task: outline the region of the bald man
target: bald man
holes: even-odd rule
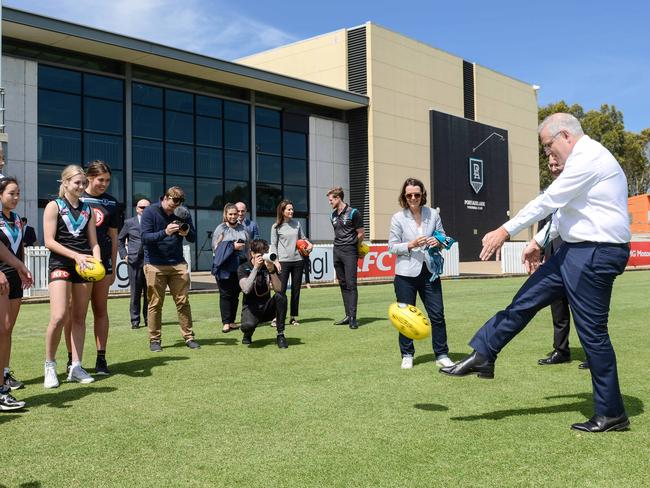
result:
[[[247,205],[243,202],[237,202],[235,205],[237,209],[238,215],[238,222],[242,224],[245,228],[249,236],[249,241],[259,239],[259,229],[257,223],[253,221],[246,217],[247,211]]]

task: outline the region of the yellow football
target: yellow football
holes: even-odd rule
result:
[[[401,333],[405,336],[412,339],[424,339],[430,335],[431,331],[431,326],[427,317],[415,306],[402,303],[394,303],[389,306],[388,313],[389,318],[393,326]]]
[[[92,257],[87,260],[87,266],[82,270],[77,263],[75,266],[76,272],[85,280],[91,282],[96,282],[102,280],[105,276],[106,272],[105,268],[101,262]]]
[[[362,241],[360,242],[359,242],[357,247],[358,249],[358,256],[359,258],[363,258],[367,255],[370,250],[370,249],[369,245]]]

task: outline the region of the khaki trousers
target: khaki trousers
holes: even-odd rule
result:
[[[176,307],[182,336],[185,341],[193,338],[191,309],[188,296],[190,285],[189,274],[185,262],[175,265],[160,265],[144,264],[144,271],[147,284],[148,306],[148,332],[150,342],[161,341],[161,318],[166,289],[168,286]]]

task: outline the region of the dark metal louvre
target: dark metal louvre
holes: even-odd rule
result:
[[[475,95],[474,78],[474,64],[463,60],[463,84],[464,106],[464,117],[467,119],[475,120],[474,99]]]
[[[348,90],[362,94],[367,94],[367,74],[366,51],[366,26],[347,30],[348,86]]]
[[[369,178],[368,163],[368,112],[366,107],[348,111],[347,116],[349,131],[349,164],[350,192],[349,201],[351,206],[359,210],[363,218],[365,233],[369,240],[370,234]]]

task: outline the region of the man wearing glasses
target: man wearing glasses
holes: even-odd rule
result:
[[[613,284],[616,277],[624,271],[629,257],[631,235],[627,210],[627,181],[621,166],[607,149],[584,134],[579,121],[570,114],[558,113],[546,118],[538,128],[540,141],[545,152],[564,165],[564,170],[546,191],[530,202],[512,219],[483,237],[482,261],[489,259],[510,236],[518,233],[543,217],[555,212],[548,238],[552,239],[559,235],[564,242],[561,248],[540,266],[540,251],[546,237],[543,231],[538,233],[525,249],[523,257],[524,264],[531,275],[505,310],[499,312],[480,328],[469,343],[474,352],[454,365],[441,368],[440,372],[453,376],[476,374],[480,377],[490,378],[494,376],[494,363],[500,351],[526,326],[539,310],[566,294],[573,314],[575,328],[587,357],[592,377],[594,416],[587,421],[573,424],[572,429],[589,432],[625,431],[629,426],[618,381],[616,358],[608,332],[608,315]]]
[[[144,265],[144,251],[141,240],[141,223],[142,215],[145,209],[151,205],[149,199],[141,199],[137,202],[136,209],[136,216],[125,220],[124,224],[118,236],[119,246],[119,254],[122,259],[127,259],[129,283],[130,287],[130,307],[131,329],[140,329],[140,310],[142,310],[145,326],[148,324],[147,312],[148,306],[148,299],[146,291],[146,284],[143,267]]]
[[[151,352],[161,352],[161,315],[166,288],[169,286],[171,296],[175,302],[182,336],[189,349],[199,349],[199,345],[194,339],[191,310],[188,296],[190,284],[188,266],[183,255],[183,238],[192,243],[196,240],[196,232],[189,211],[180,205],[184,202],[184,191],[179,186],[171,186],[159,203],[152,204],[144,210],[141,220],[141,237],[144,248],[144,272],[146,280],[149,303],[148,308],[148,327],[150,347]]]

